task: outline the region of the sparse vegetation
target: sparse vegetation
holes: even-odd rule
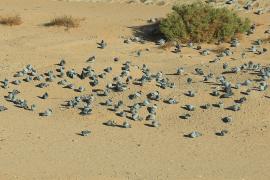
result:
[[[187,41],[198,42],[227,41],[239,34],[243,33],[249,29],[250,25],[249,19],[243,19],[238,16],[235,12],[226,8],[215,8],[210,5],[202,3],[192,3],[194,4],[182,5],[177,5],[173,7],[173,12],[169,14],[166,18],[161,21],[159,27],[161,32],[170,40],[179,40],[183,42],[189,42]]]
[[[0,24],[5,25],[13,26],[22,24],[22,21],[20,16],[18,15],[16,15],[14,16],[0,17]]]
[[[80,23],[83,20],[81,19],[75,18],[71,16],[60,16],[62,17],[58,17],[53,19],[49,22],[44,25],[47,26],[62,26],[67,28],[67,29],[71,28],[75,28],[79,27]]]

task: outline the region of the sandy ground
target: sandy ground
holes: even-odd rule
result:
[[[28,64],[32,64],[40,73],[55,70],[60,59],[64,58],[67,62],[67,69],[75,68],[78,72],[90,64],[85,62],[88,57],[95,55],[97,59],[91,66],[98,72],[109,66],[113,67],[113,72],[96,87],[92,89],[87,80],[82,81],[78,79],[72,80],[77,86],[82,85],[86,86],[86,92],[80,93],[62,88],[54,82],[46,89],[35,88],[36,82],[23,83],[19,86],[10,85],[9,89],[0,89],[0,104],[7,107],[8,111],[0,112],[0,179],[116,179],[159,179],[270,179],[270,118],[268,112],[270,105],[270,91],[261,92],[253,91],[240,111],[236,112],[214,108],[210,110],[204,110],[198,107],[205,103],[217,103],[220,99],[209,95],[212,86],[201,82],[201,77],[194,75],[194,68],[200,67],[207,73],[211,72],[218,76],[222,71],[222,65],[225,61],[232,67],[251,60],[262,65],[269,65],[269,53],[259,56],[248,52],[246,59],[242,60],[240,54],[244,48],[250,47],[253,40],[268,37],[263,32],[270,26],[269,12],[259,16],[251,13],[242,12],[243,16],[248,16],[259,25],[255,34],[243,39],[239,48],[233,49],[234,55],[230,57],[226,57],[219,63],[208,63],[215,58],[214,52],[207,56],[202,56],[195,50],[184,48],[182,55],[159,49],[153,42],[124,44],[124,37],[131,37],[133,33],[133,27],[147,24],[148,19],[155,17],[164,17],[170,10],[170,6],[164,6],[118,3],[97,3],[38,0],[0,0],[0,15],[19,14],[25,22],[21,25],[12,27],[0,26],[0,80],[7,78],[14,81],[13,74]],[[78,109],[65,109],[60,106],[67,100],[79,95],[91,93],[93,89],[102,88],[115,76],[119,74],[121,66],[127,59],[140,66],[146,63],[153,73],[161,71],[165,74],[174,74],[177,67],[184,67],[186,72],[184,76],[166,75],[170,80],[176,83],[176,88],[163,90],[151,83],[143,87],[130,85],[128,90],[123,93],[114,93],[110,95],[114,102],[120,99],[129,105],[133,104],[128,99],[128,95],[139,90],[143,91],[143,97],[136,101],[142,101],[147,93],[155,90],[159,90],[163,99],[171,97],[178,99],[180,104],[169,105],[159,101],[157,117],[161,124],[160,128],[152,128],[146,125],[148,121],[136,122],[130,121],[132,128],[128,129],[101,125],[110,118],[120,124],[126,119],[117,116],[98,103],[106,101],[107,97],[97,97],[92,116],[81,116]],[[54,17],[66,14],[85,19],[79,28],[67,30],[59,27],[46,27],[42,25]],[[37,111],[33,112],[20,109],[5,101],[4,96],[14,88],[21,91],[20,97],[38,105]],[[229,74],[225,75],[232,83],[241,82],[247,79],[253,79],[257,77],[244,72],[237,75]],[[194,104],[197,108],[192,114],[192,119],[185,121],[178,117],[186,111],[180,107],[186,104]],[[193,140],[182,136],[195,130],[199,131],[204,135]],[[238,89],[233,98],[224,99],[225,107],[231,105],[234,100],[243,96]],[[37,114],[50,107],[54,110],[51,117],[41,117]],[[188,90],[196,90],[199,94],[192,99],[183,94]],[[104,49],[98,49],[96,43],[102,39],[108,43],[108,47]],[[229,115],[233,117],[233,122],[229,124],[222,123],[221,118]],[[215,132],[226,129],[230,132],[224,137],[215,136]],[[80,131],[88,128],[92,133],[86,137],[77,135]],[[47,91],[50,95],[48,100],[42,100],[37,97]],[[132,75],[137,78],[141,75],[140,71],[132,66]],[[147,48],[151,51],[142,51],[141,57],[136,57],[136,50]],[[191,85],[185,84],[187,76],[191,76],[195,82]],[[120,62],[113,62],[113,57],[120,57]],[[215,46],[202,45],[203,48],[215,48]],[[270,50],[269,43],[262,46]],[[144,108],[140,114],[146,115]]]

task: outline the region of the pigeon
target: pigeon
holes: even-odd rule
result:
[[[31,105],[29,110],[34,111],[36,110],[36,106],[37,105],[33,104]]]
[[[27,101],[25,100],[20,99],[16,99],[14,102],[15,105],[20,108],[28,109]]]
[[[150,100],[148,99],[144,100],[141,104],[141,106],[146,106],[150,104]]]
[[[17,79],[13,81],[12,80],[12,84],[17,85],[21,84],[21,80],[17,80]]]
[[[140,115],[136,112],[134,113],[132,113],[131,118],[131,119],[135,121],[139,121],[143,120],[143,118],[139,116]]]
[[[126,44],[130,44],[131,42],[131,40],[129,39],[125,39],[123,42]]]
[[[216,104],[214,105],[219,108],[223,108],[224,107],[224,103],[223,102],[219,102]]]
[[[200,132],[194,131],[192,132],[191,133],[187,135],[187,137],[192,138],[196,138],[202,136],[202,134]]]
[[[99,43],[98,44],[98,48],[103,49],[107,46],[107,43],[103,40]]]
[[[178,101],[172,98],[170,98],[164,102],[167,102],[165,103],[172,104],[177,104],[178,102]]]
[[[65,88],[74,89],[75,89],[75,85],[73,84],[69,84],[65,86]]]
[[[159,40],[155,43],[160,46],[163,46],[166,42],[166,40],[162,39]]]
[[[48,108],[48,109],[41,113],[40,112],[40,116],[51,116],[53,111],[51,110],[53,109]]]
[[[129,99],[132,100],[133,100],[141,96],[142,93],[143,92],[139,91],[133,94],[129,95]]]
[[[126,112],[122,111],[118,112],[117,111],[116,115],[122,117],[126,117]]]
[[[120,59],[117,57],[115,57],[113,58],[114,62],[118,62]]]
[[[44,76],[42,75],[38,75],[36,76],[35,76],[33,80],[40,81],[44,79]]]
[[[34,79],[30,76],[27,76],[24,80],[26,82],[30,82]]]
[[[240,44],[239,40],[237,38],[233,38],[235,39],[232,39],[231,43],[230,41],[231,47],[238,47]]]
[[[150,114],[156,114],[157,109],[157,105],[155,103],[152,107],[148,107],[147,109]]]
[[[111,103],[113,103],[111,99],[107,99],[109,100],[106,100],[104,104],[107,106],[112,106],[113,104]]]
[[[228,131],[229,130],[221,130],[221,131],[216,133],[217,136],[225,136],[226,133],[227,135]]]
[[[8,88],[9,80],[8,79],[4,79],[2,82],[3,85],[1,86],[5,89]]]
[[[47,99],[49,95],[48,94],[46,91],[41,97],[43,99]]]
[[[214,89],[211,93],[212,96],[220,96],[220,95],[219,91],[215,90]]]
[[[196,74],[200,75],[204,75],[204,74],[203,70],[199,68],[195,68],[195,70]]]
[[[86,62],[91,62],[89,63],[95,62],[96,58],[95,56],[92,56],[88,58]]]
[[[24,75],[23,72],[19,71],[21,72],[17,72],[15,75],[14,73],[14,77],[22,77]]]
[[[115,121],[111,120],[109,120],[103,124],[106,124],[104,125],[115,127],[117,125]]]
[[[42,88],[48,87],[50,85],[47,83],[41,83],[37,85],[37,87]]]
[[[158,101],[160,98],[160,96],[159,91],[154,91],[156,92],[152,92],[147,95],[147,96],[150,100],[154,100]]]
[[[83,136],[87,136],[92,132],[88,130],[84,130],[82,131],[81,132],[79,135]]]
[[[187,83],[190,84],[191,84],[193,80],[191,78],[187,78]]]
[[[223,68],[225,71],[228,67],[228,64],[227,63],[223,63]]]
[[[79,92],[82,92],[86,89],[82,86],[78,86],[80,87],[76,90]]]
[[[206,56],[210,54],[209,50],[205,49],[207,50],[203,50],[200,54],[204,56]]]
[[[150,114],[146,116],[146,120],[155,120],[156,119],[156,115],[154,114]]]
[[[242,104],[247,101],[247,98],[246,97],[242,97],[238,100],[236,100],[237,103]]]
[[[208,103],[201,106],[201,107],[206,110],[211,108],[211,104]]]
[[[185,70],[181,67],[182,68],[177,68],[176,73],[176,75],[183,75],[184,71]]]
[[[86,106],[84,107],[83,107],[80,113],[81,115],[86,116],[84,115],[89,115],[93,112],[92,111],[91,107],[87,106]]]
[[[190,114],[186,113],[185,113],[179,117],[182,119],[186,119],[185,120],[190,118],[192,116]]]
[[[57,84],[59,85],[63,85],[63,86],[67,85],[68,81],[67,83],[67,80],[63,79],[64,80],[60,80]]]
[[[193,91],[189,91],[185,94],[190,97],[195,97],[195,92]]]
[[[108,67],[103,70],[108,73],[112,72],[112,67]]]
[[[185,106],[186,110],[190,111],[194,111],[195,109],[196,108],[192,105],[189,104]]]
[[[222,117],[222,121],[225,123],[229,123],[232,122],[232,117],[231,116],[227,116],[223,118]]]
[[[227,108],[230,110],[235,111],[239,111],[240,109],[240,104],[237,103]]]
[[[125,128],[131,128],[131,125],[127,122],[129,121],[125,121],[125,123],[124,121],[122,127]]]
[[[9,109],[4,106],[0,105],[0,112],[2,112],[7,110]]]
[[[59,63],[59,66],[65,66],[66,62],[64,59],[61,59]]]
[[[157,120],[153,120],[151,124],[153,128],[154,127],[160,127],[160,124]]]
[[[74,79],[77,75],[76,71],[73,69],[72,69],[68,71],[67,70],[66,74],[68,77]]]

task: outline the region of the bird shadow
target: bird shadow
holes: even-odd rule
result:
[[[249,93],[245,92],[239,92],[244,95],[249,95]]]
[[[181,115],[180,114],[179,118],[182,119],[186,120],[187,118],[185,116]]]
[[[190,135],[186,134],[184,134],[183,137],[187,138],[191,138]]]
[[[74,133],[79,136],[85,136],[81,133]]]
[[[41,99],[45,99],[41,96],[37,96],[37,98]]]
[[[115,112],[115,109],[113,108],[107,108],[108,111]]]
[[[113,127],[124,128],[124,126],[116,124],[114,125],[109,125],[105,122],[101,124],[105,125],[103,126]]]
[[[190,110],[185,106],[180,107],[185,110],[189,110],[188,111]]]
[[[150,127],[155,127],[151,124],[144,124],[145,126]]]

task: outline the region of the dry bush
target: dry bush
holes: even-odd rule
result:
[[[0,17],[0,24],[4,25],[15,26],[13,25],[18,25],[22,24],[22,21],[20,16],[18,15],[16,15],[14,16]]]
[[[62,26],[68,28],[66,29],[72,28],[76,28],[80,26],[80,22],[84,19],[73,18],[75,17],[69,16],[60,16],[62,17],[58,17],[53,19],[49,22],[44,25],[47,26]]]

